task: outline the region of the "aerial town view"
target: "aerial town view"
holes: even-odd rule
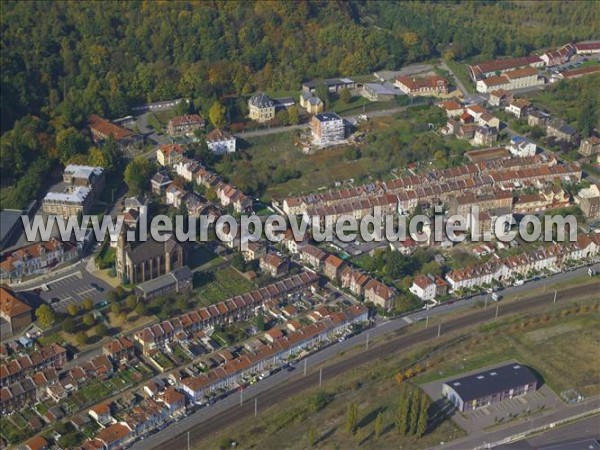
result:
[[[85,450],[304,449],[600,450],[600,1],[308,1],[1,1],[0,181],[0,450],[81,449]]]

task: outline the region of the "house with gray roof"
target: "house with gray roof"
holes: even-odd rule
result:
[[[275,110],[276,106],[274,101],[267,95],[263,92],[259,92],[250,98],[248,102],[249,110],[249,118],[257,122],[266,122],[273,119],[275,116]]]

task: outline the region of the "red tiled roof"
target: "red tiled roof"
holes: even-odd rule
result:
[[[126,425],[119,423],[114,424],[110,425],[102,430],[97,434],[97,438],[99,439],[108,445],[121,440],[125,438],[131,431]]]
[[[533,67],[527,67],[519,69],[518,69],[511,71],[505,72],[504,75],[510,79],[514,79],[526,77],[536,75],[538,74],[538,70]]]
[[[168,156],[172,153],[177,153],[183,155],[184,151],[180,144],[162,144],[160,148],[161,152],[166,156]]]
[[[24,442],[24,446],[28,448],[30,450],[41,450],[45,449],[49,447],[49,443],[48,442],[44,437],[40,436],[36,436]]]
[[[173,117],[169,123],[173,126],[183,126],[188,125],[201,124],[205,121],[198,115],[192,114],[194,115],[186,115]]]
[[[418,78],[416,77],[401,76],[396,78],[396,82],[397,81],[405,86],[412,91],[414,90],[418,90],[422,88],[436,88],[439,84],[443,84],[447,85],[448,83],[446,79],[440,76],[436,75],[431,76]]]
[[[338,268],[345,263],[344,262],[344,261],[338,257],[334,255],[331,254],[325,259],[324,264],[326,265],[330,265],[337,269]]]
[[[205,139],[209,142],[220,142],[222,141],[234,139],[234,136],[230,133],[228,131],[220,129],[214,129],[214,130],[207,134]]]
[[[464,108],[460,104],[454,101],[444,101],[439,104],[439,106],[446,110],[450,111],[454,111],[457,110]]]
[[[579,43],[575,44],[575,48],[580,52],[592,51],[596,51],[600,50],[600,42],[592,42],[590,43]]]
[[[569,71],[563,72],[561,75],[565,78],[575,77],[593,73],[600,72],[600,66],[594,66],[590,67],[586,67]]]
[[[109,121],[96,115],[92,115],[89,119],[88,124],[89,128],[94,132],[99,134],[105,138],[112,136],[113,139],[117,141],[133,136],[135,136],[133,132],[129,130],[112,123]]]
[[[474,72],[481,74],[490,73],[529,65],[541,61],[540,57],[534,56],[529,57],[511,58],[500,59],[482,62],[471,66]]]
[[[29,312],[33,309],[22,301],[15,297],[13,293],[7,288],[0,286],[0,309],[2,316],[12,318]]]
[[[426,289],[430,284],[434,284],[432,283],[434,282],[427,277],[423,275],[419,275],[414,278],[413,282],[422,289]]]

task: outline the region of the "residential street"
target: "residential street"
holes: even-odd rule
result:
[[[197,443],[210,433],[254,413],[254,397],[257,397],[258,412],[263,407],[271,406],[318,383],[319,373],[314,366],[334,358],[342,351],[347,350],[357,345],[366,345],[367,334],[371,340],[390,333],[391,339],[371,350],[366,350],[334,364],[323,366],[323,380],[370,361],[375,361],[384,356],[402,349],[437,337],[438,332],[443,333],[464,328],[479,323],[492,320],[496,314],[500,317],[539,307],[553,302],[554,292],[545,292],[523,301],[518,301],[495,304],[498,308],[489,306],[485,309],[474,310],[469,315],[446,321],[438,319],[428,327],[411,334],[394,338],[398,333],[410,323],[429,317],[437,317],[486,298],[482,296],[432,309],[428,311],[420,311],[398,319],[381,322],[371,329],[340,343],[336,343],[307,358],[308,374],[303,376],[304,361],[299,363],[293,372],[282,371],[271,377],[246,389],[243,394],[243,403],[240,408],[240,396],[233,394],[211,406],[206,407],[158,433],[148,437],[144,441],[134,444],[133,449],[163,448],[182,449],[187,445],[186,431],[190,432],[191,443]],[[600,285],[596,283],[589,285],[569,288],[557,297],[558,301],[596,293]],[[530,291],[534,288],[544,287],[544,280],[505,290],[504,295]],[[556,281],[583,275],[587,268],[558,275]],[[500,433],[504,436],[510,433],[503,429]],[[464,445],[455,448],[465,449]]]
[[[559,450],[561,445],[571,442],[578,442],[593,439],[600,440],[600,415],[596,415],[589,418],[574,422],[570,424],[555,428],[527,439],[504,445],[498,447],[499,450],[529,450],[538,449],[543,446],[550,446],[557,445],[552,450]]]
[[[309,123],[296,125],[275,127],[251,131],[236,133],[236,136],[243,138],[248,138],[271,135],[280,133],[309,128]],[[411,107],[410,105],[375,111],[367,112],[366,114],[369,118],[390,116]],[[351,114],[347,115],[341,114],[341,117],[347,120],[357,119],[362,114]]]
[[[444,60],[440,60],[440,67],[444,70],[450,73],[453,77],[455,81],[457,86],[464,96],[468,96],[468,92],[466,88],[462,82],[454,73],[446,63]]]

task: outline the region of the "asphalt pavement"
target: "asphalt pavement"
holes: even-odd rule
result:
[[[90,298],[96,304],[105,300],[107,293],[113,288],[101,279],[94,276],[86,270],[86,258],[55,275],[38,281],[35,285],[29,285],[22,287],[17,287],[16,290],[22,293],[26,296],[38,296],[45,302],[51,305],[55,310],[63,313],[67,311],[67,307],[71,304],[80,305],[84,299]]]
[[[498,450],[527,450],[540,449],[541,447],[554,446],[553,450],[558,450],[568,444],[577,442],[583,444],[580,449],[590,449],[587,445],[589,440],[600,440],[600,416],[596,415],[564,426],[555,428],[527,439],[510,444],[499,446]],[[568,447],[573,449],[576,447]]]
[[[255,407],[259,410],[274,405],[308,388],[318,385],[319,379],[326,380],[365,363],[376,361],[390,354],[419,343],[437,338],[438,334],[442,334],[467,327],[499,317],[524,311],[550,304],[554,298],[554,291],[539,294],[524,301],[517,301],[506,303],[499,302],[496,307],[475,310],[470,314],[453,319],[439,321],[419,331],[403,336],[402,329],[416,321],[443,315],[450,311],[463,308],[486,297],[482,296],[424,311],[420,311],[402,318],[378,323],[375,327],[342,342],[334,344],[310,356],[304,361],[299,362],[293,372],[282,371],[248,388],[240,395],[232,394],[213,405],[206,407],[165,429],[133,445],[133,449],[157,449],[161,448],[182,449],[187,447],[187,432],[190,432],[190,441],[196,444],[210,434],[244,417],[254,414]],[[558,301],[599,292],[599,283],[590,285],[571,287],[557,295]],[[321,368],[322,373],[314,367],[334,358],[342,351],[348,350],[357,345],[364,345],[366,350],[341,361]],[[543,279],[541,283],[535,282],[508,290],[503,294],[524,292],[533,288],[543,286]],[[386,342],[366,351],[367,340],[390,334]],[[585,269],[566,273],[562,280],[581,275]],[[304,363],[307,367],[307,375],[304,377]],[[502,430],[503,435],[507,435],[507,430]]]

